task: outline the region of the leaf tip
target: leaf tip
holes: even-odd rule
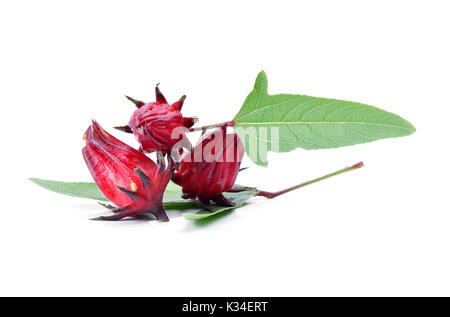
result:
[[[28,180],[37,185],[42,186],[40,182],[41,180],[42,179],[31,177],[29,178],[28,179]]]
[[[261,70],[258,74],[258,75],[255,82],[254,88],[255,90],[259,90],[264,93],[262,94],[267,94],[268,82],[267,76],[264,70]]]
[[[403,122],[403,126],[407,132],[406,136],[407,135],[410,135],[416,132],[416,129],[414,125],[410,122],[401,117],[400,117]]]

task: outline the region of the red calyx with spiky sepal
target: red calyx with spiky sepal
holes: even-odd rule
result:
[[[110,216],[95,218],[99,220],[117,220],[129,216],[134,216],[145,213],[151,213],[159,220],[169,220],[162,205],[164,191],[173,173],[173,165],[172,160],[169,155],[167,167],[162,156],[158,161],[158,165],[145,155],[117,139],[103,129],[97,122],[93,121],[84,136],[87,145],[81,150],[89,170],[96,183],[105,196],[117,206],[117,208],[110,208],[115,214]]]
[[[133,114],[127,126],[117,128],[125,132],[134,133],[141,146],[141,150],[145,152],[161,151],[170,152],[174,146],[180,141],[183,147],[190,147],[190,143],[185,134],[188,128],[192,127],[196,123],[196,118],[188,117],[183,117],[180,111],[183,105],[186,96],[182,96],[178,101],[172,104],[168,104],[165,98],[157,85],[155,89],[156,95],[156,102],[145,103],[127,96],[127,98],[135,104],[138,108]]]
[[[189,198],[193,199],[198,198],[199,201],[206,209],[211,200],[220,205],[234,205],[230,201],[225,198],[222,193],[231,190],[236,179],[244,153],[243,145],[239,137],[236,133],[226,134],[226,126],[216,130],[216,131],[205,134],[200,140],[191,153],[186,152],[182,155],[179,166],[171,180],[182,187],[183,198]]]

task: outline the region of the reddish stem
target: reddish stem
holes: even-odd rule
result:
[[[207,129],[210,129],[218,127],[232,127],[236,124],[235,123],[234,121],[229,121],[225,122],[209,125],[198,127],[191,128],[187,131],[191,132],[198,131],[203,131]]]
[[[364,166],[363,162],[359,162],[359,163],[353,165],[329,174],[323,176],[303,183],[296,185],[280,191],[276,192],[270,192],[258,190],[257,195],[258,196],[262,196],[270,199],[281,195],[291,191],[308,185],[325,179],[330,177],[344,173],[352,170],[360,168]]]

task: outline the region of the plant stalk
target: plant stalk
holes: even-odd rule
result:
[[[280,191],[276,192],[270,192],[258,190],[257,194],[255,195],[260,196],[262,196],[271,199],[286,193],[302,187],[306,186],[310,184],[315,183],[328,178],[347,172],[353,170],[358,169],[364,166],[363,162],[359,162],[359,163],[353,165],[323,176],[303,183],[296,185]]]
[[[205,130],[214,128],[219,127],[233,127],[235,123],[233,122],[235,121],[229,121],[225,122],[209,125],[198,127],[194,127],[189,129],[188,132],[201,131],[205,131]]]

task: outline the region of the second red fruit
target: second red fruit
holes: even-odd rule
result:
[[[226,126],[213,132],[205,134],[194,148],[192,153],[186,152],[182,155],[179,167],[172,178],[173,182],[182,187],[183,198],[189,198],[193,199],[197,198],[202,205],[207,208],[211,200],[220,205],[234,205],[230,201],[225,198],[222,193],[231,190],[235,182],[244,153],[243,145],[239,137],[236,133],[226,134]]]

